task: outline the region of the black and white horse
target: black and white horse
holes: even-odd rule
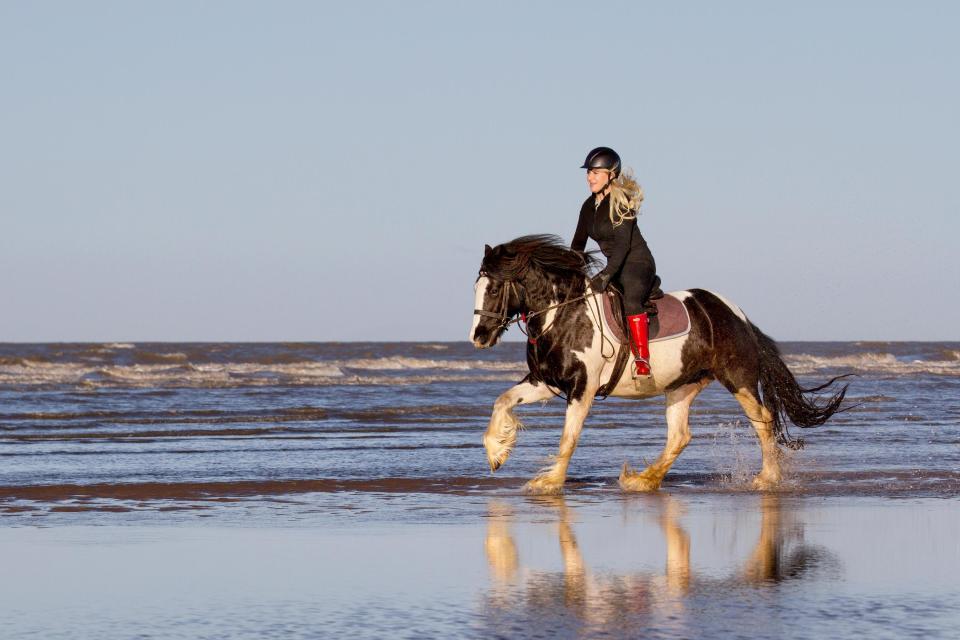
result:
[[[840,408],[847,386],[822,401],[809,395],[833,385],[837,377],[814,389],[802,389],[782,360],[775,342],[751,323],[740,308],[713,292],[697,289],[669,293],[683,302],[690,317],[690,331],[681,337],[654,342],[650,346],[652,376],[635,380],[628,365],[617,382],[610,379],[615,368],[609,333],[604,333],[597,311],[596,296],[589,290],[588,275],[593,260],[569,249],[556,236],[536,235],[522,237],[493,248],[487,246],[476,285],[475,314],[469,338],[477,348],[494,347],[515,315],[527,314],[530,338],[527,345],[528,376],[497,398],[483,441],[491,470],[497,470],[511,454],[520,424],[512,410],[518,405],[545,400],[563,394],[568,404],[556,462],[527,483],[525,490],[535,493],[560,493],[585,419],[599,389],[604,385],[611,396],[641,399],[662,394],[666,396],[667,441],[661,455],[642,472],[634,472],[625,464],[620,476],[620,487],[632,491],[657,490],[668,470],[691,439],[688,423],[689,408],[696,397],[712,380],[717,380],[736,397],[756,431],[762,454],[762,469],[752,482],[756,489],[774,489],[781,481],[779,442],[796,447],[798,442],[787,439],[785,419],[802,428],[821,425]]]

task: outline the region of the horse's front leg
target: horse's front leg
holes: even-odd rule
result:
[[[523,381],[500,395],[495,402],[488,428],[483,437],[483,442],[491,471],[496,471],[508,458],[516,442],[518,430],[523,426],[511,410],[518,405],[549,399],[554,395],[545,384]]]
[[[525,485],[524,491],[528,493],[541,494],[558,494],[562,492],[570,459],[575,449],[586,417],[592,405],[595,394],[595,389],[589,389],[581,398],[568,400],[564,427],[556,460],[553,465],[544,470]]]

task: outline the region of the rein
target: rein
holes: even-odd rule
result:
[[[526,321],[531,318],[561,307],[578,302],[592,296],[597,295],[594,291],[587,294],[552,305],[538,311],[522,314]],[[522,318],[515,318],[509,322],[519,322]]]

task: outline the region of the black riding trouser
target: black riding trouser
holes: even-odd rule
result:
[[[651,256],[650,260],[628,260],[617,274],[616,278],[623,292],[624,306],[627,316],[644,313],[646,305],[653,288],[656,274],[656,268]]]

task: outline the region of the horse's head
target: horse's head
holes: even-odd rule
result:
[[[593,264],[593,258],[571,250],[558,237],[549,235],[529,235],[492,248],[487,244],[475,287],[475,314],[469,338],[477,348],[489,348],[497,343],[513,317],[520,313],[529,311],[526,305],[545,305],[556,296],[557,287],[569,282],[565,290],[572,293],[571,288],[583,288],[587,268]]]
[[[506,330],[511,319],[522,311],[522,279],[526,268],[518,269],[516,264],[519,258],[516,253],[505,249],[505,245],[499,245],[495,249],[486,244],[485,253],[475,285],[475,303],[474,318],[469,338],[477,348],[486,348],[494,346]]]

